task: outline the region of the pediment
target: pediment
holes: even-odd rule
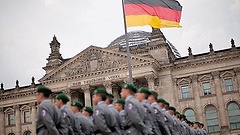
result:
[[[220,75],[220,77],[224,78],[227,77],[232,77],[236,74],[234,72],[230,71],[224,71],[226,72],[222,72]]]
[[[210,75],[203,75],[201,76],[200,76],[198,80],[201,82],[203,81],[207,81],[212,80],[212,76]]]
[[[177,83],[179,85],[183,85],[192,83],[191,82],[191,80],[187,78],[181,78],[183,79],[179,79]]]
[[[127,67],[127,54],[123,52],[118,52],[111,50],[93,46],[89,47],[78,54],[64,63],[59,67],[48,74],[47,74],[39,81],[41,82],[45,80],[48,80],[58,78],[62,78],[66,77],[79,75],[84,74],[88,74],[94,72],[99,72],[105,70],[123,67]],[[154,62],[154,60],[155,59],[139,57],[141,56],[132,55],[131,58],[132,65],[149,62]]]

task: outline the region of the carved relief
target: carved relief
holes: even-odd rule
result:
[[[126,65],[127,62],[125,58],[123,59],[116,58],[112,58],[108,55],[92,50],[85,55],[84,55],[75,67],[70,67],[68,71],[67,71],[64,73],[68,76],[71,76],[79,74],[82,74],[90,72],[102,70],[119,67],[120,66]]]

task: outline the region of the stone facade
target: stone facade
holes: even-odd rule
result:
[[[228,106],[233,103],[240,107],[240,48],[235,46],[234,40],[231,41],[231,46],[229,49],[214,51],[212,43],[209,46],[209,52],[196,55],[192,54],[191,48],[188,49],[190,56],[182,57],[176,57],[160,30],[154,29],[150,35],[148,43],[130,47],[134,84],[139,87],[144,86],[152,90],[156,90],[162,98],[166,99],[170,104],[176,107],[179,112],[184,113],[190,110],[194,114],[192,118],[205,124],[207,128],[214,128],[210,131],[217,131],[209,134],[216,135],[236,135],[240,134],[240,127],[234,130],[231,129],[230,123]],[[81,100],[85,105],[92,106],[92,102],[91,98],[93,90],[97,87],[105,87],[108,92],[112,93],[117,98],[121,90],[120,86],[129,80],[127,64],[127,59],[126,48],[118,45],[111,45],[105,48],[90,46],[75,56],[69,59],[63,59],[60,53],[60,44],[55,36],[50,44],[51,52],[46,65],[43,69],[47,72],[39,81],[41,84],[45,85],[52,89],[55,93],[53,97],[58,93],[62,92],[68,95],[72,101]],[[21,135],[35,134],[35,122],[36,110],[35,91],[38,84],[34,84],[34,78],[32,78],[32,84],[24,87],[19,87],[16,81],[16,88],[12,89],[4,90],[3,85],[1,83],[0,98],[0,119],[4,122],[0,122],[0,135],[10,134]],[[209,125],[208,112],[214,112],[214,108],[216,113],[213,117],[217,125],[213,126]]]

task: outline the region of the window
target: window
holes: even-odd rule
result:
[[[187,86],[181,86],[182,96],[183,100],[184,99],[191,97],[189,95],[189,87]]]
[[[206,107],[206,113],[205,111],[206,115],[206,123],[207,121],[208,132],[216,132],[220,131],[218,119],[217,112],[216,108],[212,105],[210,105]]]
[[[28,123],[31,122],[30,119],[30,112],[28,111],[24,111],[24,123]]]
[[[8,125],[14,125],[15,124],[14,121],[14,114],[8,114]]]
[[[224,80],[226,91],[233,91],[234,90],[233,87],[233,82],[231,78],[227,78],[229,79],[224,79]]]
[[[203,89],[204,95],[208,95],[211,94],[211,86],[209,82],[204,82],[206,83],[202,83],[203,87]]]
[[[227,108],[228,112],[230,127],[230,129],[240,129],[240,109],[238,105],[235,103],[233,102],[229,104]]]
[[[185,117],[186,115],[187,120],[192,121],[190,122],[195,122],[196,121],[195,112],[194,113],[193,109],[186,109],[184,112]]]

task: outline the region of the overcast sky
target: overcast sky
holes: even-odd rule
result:
[[[63,58],[67,58],[72,57],[77,54],[90,45],[105,47],[116,38],[124,34],[121,3],[121,0],[20,0],[0,0],[0,82],[3,82],[5,89],[15,87],[15,82],[18,78],[20,86],[29,85],[33,75],[38,81],[46,72],[42,69],[46,64],[46,59],[49,55],[50,51],[49,44],[52,40],[54,33],[61,44],[60,50],[62,54]],[[161,29],[167,39],[174,44],[182,56],[186,56],[188,46],[192,47],[193,53],[196,54],[209,51],[208,46],[210,42],[213,43],[215,50],[225,49],[230,47],[230,38],[235,39],[236,45],[240,47],[240,0],[178,0],[183,7],[181,23],[182,28]],[[146,27],[129,28],[128,31],[138,30],[151,31],[151,27]]]

